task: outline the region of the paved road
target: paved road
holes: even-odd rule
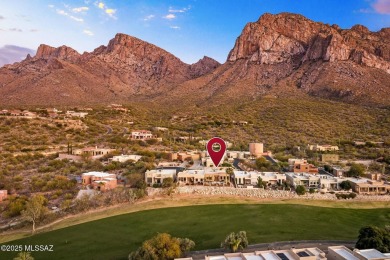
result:
[[[277,160],[270,156],[264,156],[265,159],[269,161],[275,165],[278,163],[278,160]]]
[[[238,165],[238,164],[240,160],[241,159],[235,158],[233,162],[233,166],[238,170],[242,171],[242,170]]]
[[[319,174],[328,175],[333,177],[335,176],[330,173],[324,170],[324,168],[320,167],[319,168]]]

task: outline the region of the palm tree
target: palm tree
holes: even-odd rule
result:
[[[34,257],[32,257],[30,252],[21,252],[14,258],[12,259],[15,260],[34,260]]]

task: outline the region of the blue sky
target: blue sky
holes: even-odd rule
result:
[[[206,55],[219,61],[224,62],[236,39],[247,22],[256,21],[265,12],[273,13],[288,12],[299,13],[313,20],[331,24],[337,23],[343,28],[349,28],[355,24],[363,24],[371,30],[376,31],[383,27],[390,27],[390,0],[246,0],[180,0],[167,1],[161,0],[123,0],[119,1],[109,0],[100,1],[96,0],[0,0],[0,56],[5,45],[13,45],[25,48],[35,49],[42,43],[57,47],[61,45],[67,45],[80,52],[91,51],[100,45],[104,45],[119,32],[131,35],[154,44],[170,52],[185,62],[192,63]]]

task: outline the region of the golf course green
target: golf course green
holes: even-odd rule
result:
[[[32,252],[32,256],[37,260],[46,259],[127,259],[128,254],[140,246],[143,241],[152,237],[157,233],[167,232],[174,236],[191,238],[196,244],[195,250],[218,248],[221,242],[230,232],[243,230],[247,231],[250,244],[266,242],[297,240],[319,240],[323,239],[342,240],[353,240],[357,238],[360,227],[367,225],[383,226],[390,222],[390,209],[385,208],[369,209],[331,208],[301,205],[281,204],[229,204],[221,205],[187,206],[183,207],[155,209],[120,215],[89,222],[31,236],[26,238],[5,243],[9,245],[53,245],[53,252]],[[17,253],[0,252],[0,259],[12,259]]]

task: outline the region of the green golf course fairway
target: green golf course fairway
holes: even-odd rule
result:
[[[250,244],[266,242],[297,240],[319,240],[323,239],[342,240],[353,240],[357,238],[359,228],[366,225],[384,226],[390,222],[390,209],[381,208],[377,209],[360,209],[332,208],[298,205],[268,204],[231,205],[210,205],[155,209],[120,215],[89,222],[31,236],[26,238],[5,243],[19,245],[53,245],[54,252],[32,252],[32,256],[37,260],[46,259],[127,259],[128,254],[140,246],[142,242],[158,233],[166,232],[178,237],[186,237],[195,241],[196,245],[195,250],[218,248],[221,242],[230,232],[243,230],[247,231]],[[12,259],[17,253],[10,253],[0,252],[0,259]]]

